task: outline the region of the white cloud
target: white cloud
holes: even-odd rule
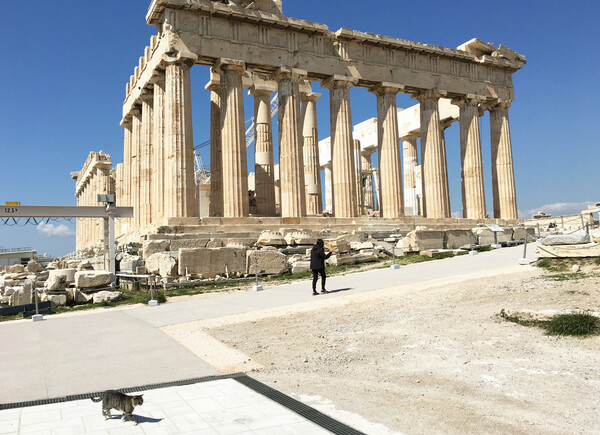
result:
[[[38,232],[49,237],[67,237],[75,235],[74,231],[72,230],[64,224],[60,224],[56,226],[53,224],[47,223],[43,223],[38,224],[37,227]]]
[[[560,203],[542,205],[529,210],[519,210],[519,217],[523,219],[530,219],[532,215],[540,211],[556,216],[575,214],[579,214],[583,210],[587,209],[589,206],[593,206],[595,202],[590,201],[588,202],[582,202]]]

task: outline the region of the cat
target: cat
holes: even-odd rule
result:
[[[135,407],[143,404],[143,399],[142,395],[130,396],[114,390],[109,390],[101,394],[99,398],[90,398],[94,402],[98,402],[102,401],[102,413],[106,421],[111,418],[111,409],[121,410],[123,413],[121,420],[124,421],[126,416],[136,425],[138,424],[132,413]]]

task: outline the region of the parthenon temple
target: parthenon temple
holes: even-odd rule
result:
[[[301,224],[353,223],[359,226],[367,217],[397,227],[422,225],[472,226],[478,223],[515,223],[518,217],[508,110],[514,98],[512,74],[524,66],[526,58],[510,49],[473,39],[453,49],[342,28],[334,33],[322,24],[286,17],[281,0],[153,0],[145,20],[157,28],[127,84],[123,107],[124,159],[112,172],[101,163],[100,155],[88,162],[77,179],[78,204],[93,201],[86,185],[108,190],[109,182],[96,182],[88,169],[97,167],[99,180],[112,174],[117,205],[134,207],[134,218],[122,221],[117,230],[120,234],[147,233],[164,226],[240,223],[258,223]],[[200,186],[195,173],[192,115],[191,67],[210,67],[210,81],[204,85],[210,93],[210,131],[202,134],[210,137],[210,186]],[[461,184],[463,219],[451,218],[446,148],[444,131],[454,120],[460,123]],[[486,210],[479,118],[489,111],[493,210]],[[371,91],[378,117],[353,126],[350,89],[357,86]],[[329,91],[330,138],[318,138],[317,102],[322,95],[312,91],[312,81]],[[254,116],[254,173],[249,182],[245,119]],[[274,142],[270,102],[276,93],[279,139]],[[404,110],[397,109],[397,93],[410,94],[416,105]],[[244,113],[244,89],[254,98],[254,114]],[[88,230],[78,228],[78,248],[93,239]],[[279,163],[274,161],[274,146],[278,146]],[[377,150],[378,162],[370,161]]]

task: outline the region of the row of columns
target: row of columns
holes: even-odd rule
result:
[[[190,71],[193,61],[173,55],[164,57],[164,73],[158,70],[138,105],[123,121],[125,146],[120,205],[134,206],[134,226],[160,224],[164,217],[191,217],[197,215],[192,134]],[[250,92],[255,98],[255,138],[256,204],[258,215],[273,216],[276,208],[270,98],[277,89],[279,97],[280,208],[282,217],[299,217],[322,214],[316,107],[319,94],[300,92],[300,85],[306,78],[308,72],[292,68],[281,68],[273,77],[277,85],[276,89],[255,83]],[[206,86],[211,92],[211,189],[210,215],[241,218],[249,215],[249,208],[243,88],[244,62],[222,58],[213,69],[213,80]],[[363,161],[353,141],[350,90],[356,81],[346,76],[334,76],[321,83],[330,93],[331,167],[325,167],[326,189],[331,188],[332,205],[327,204],[336,217],[354,217],[362,214],[363,206],[373,206],[372,193],[363,198],[361,167],[368,171],[372,170],[371,161]],[[396,97],[403,87],[382,83],[369,90],[377,96],[380,192],[382,218],[398,218],[404,216],[403,181],[411,204],[417,207],[415,178],[413,168],[417,165],[416,137],[403,138],[405,174],[403,180],[400,157]],[[421,103],[421,150],[424,216],[435,218],[451,217],[443,126],[440,121],[438,103],[444,92],[429,90],[412,95]],[[464,218],[486,218],[479,122],[480,99],[468,96],[453,102],[460,106],[462,181]],[[517,217],[507,102],[486,107],[490,110],[492,145],[492,170],[495,217],[511,219]]]

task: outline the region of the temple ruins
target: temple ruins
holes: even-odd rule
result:
[[[407,232],[421,225],[433,228],[471,228],[482,222],[516,226],[518,217],[508,110],[514,97],[512,74],[525,66],[525,57],[511,50],[473,39],[454,49],[346,29],[333,32],[322,24],[286,17],[281,0],[153,0],[145,20],[157,28],[129,80],[123,105],[124,160],[111,170],[109,157],[92,152],[81,171],[75,174],[78,205],[94,202],[96,193],[114,192],[117,205],[134,207],[134,218],[122,221],[116,230],[123,240],[139,240],[149,235],[194,232],[251,232],[288,226],[316,230],[327,228],[349,230],[392,228]],[[205,86],[210,96],[210,185],[199,186],[194,164],[190,72],[192,67],[210,67],[210,80]],[[463,219],[451,218],[444,130],[454,121],[460,122],[460,142]],[[487,110],[490,116],[493,210],[486,210],[479,118]],[[350,94],[351,87],[367,88],[372,94],[378,117],[353,127]],[[249,182],[243,94],[246,88],[254,98],[254,173]],[[318,140],[317,103],[321,95],[312,91],[311,82],[319,82],[330,96],[330,138]],[[102,236],[92,222],[77,228],[77,249],[99,240]],[[277,92],[279,139],[273,139],[270,101]],[[420,104],[405,110],[397,110],[397,93],[409,94]],[[274,144],[279,146],[279,162],[274,161]],[[377,149],[379,162],[370,161]]]

